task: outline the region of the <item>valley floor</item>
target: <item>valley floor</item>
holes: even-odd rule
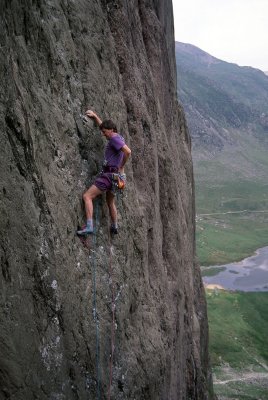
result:
[[[267,400],[268,396],[268,367],[267,372],[247,371],[238,371],[229,367],[223,367],[220,371],[220,369],[214,374],[213,378],[214,384],[214,388],[218,396],[218,400],[235,400],[240,399],[263,400]]]

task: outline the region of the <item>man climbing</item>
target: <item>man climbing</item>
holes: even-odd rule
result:
[[[96,179],[94,183],[83,195],[87,220],[85,228],[77,231],[77,235],[85,235],[93,233],[93,199],[106,191],[106,201],[108,206],[111,219],[111,225],[110,229],[111,233],[116,234],[118,233],[117,217],[117,211],[115,203],[115,197],[112,191],[113,187],[113,177],[116,173],[120,175],[124,174],[124,167],[131,153],[130,148],[126,145],[123,137],[117,133],[116,125],[110,120],[104,120],[103,123],[96,113],[91,110],[89,110],[85,113],[87,117],[94,119],[103,134],[108,141],[105,151],[105,157],[101,174]]]

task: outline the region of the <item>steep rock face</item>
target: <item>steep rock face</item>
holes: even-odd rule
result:
[[[0,38],[1,104],[1,275],[0,391],[2,399],[106,399],[206,399],[210,397],[210,379],[208,363],[206,305],[199,269],[195,260],[194,230],[193,181],[189,138],[183,114],[176,100],[174,45],[171,1],[87,1],[83,0],[41,1],[2,1]],[[119,203],[120,234],[112,240],[108,234],[108,214],[104,197],[95,202],[96,237],[91,238],[91,252],[84,248],[75,234],[76,227],[84,220],[81,196],[100,168],[104,143],[98,130],[91,122],[84,126],[80,116],[89,106],[101,116],[114,118],[132,150],[132,157],[127,166],[128,186],[125,196]]]

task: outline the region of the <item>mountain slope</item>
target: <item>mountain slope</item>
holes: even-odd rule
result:
[[[185,108],[188,123],[193,141],[193,152],[195,160],[195,150],[200,154],[196,156],[197,160],[203,155],[207,157],[209,153],[217,152],[230,145],[240,146],[241,136],[247,136],[251,146],[253,141],[257,138],[256,144],[267,142],[268,130],[268,78],[263,72],[249,67],[242,67],[222,61],[191,45],[177,42],[175,46],[176,53],[178,80],[178,96]]]

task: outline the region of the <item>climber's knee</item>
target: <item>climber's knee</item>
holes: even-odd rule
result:
[[[92,200],[97,196],[102,193],[102,191],[94,185],[93,185],[83,194],[83,198],[84,202]]]

